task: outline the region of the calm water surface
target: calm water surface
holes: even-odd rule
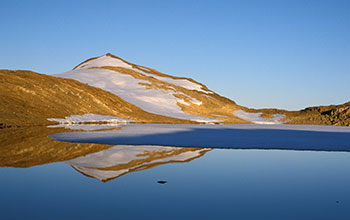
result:
[[[350,219],[350,152],[275,150],[255,150],[184,148],[153,146],[106,146],[100,150],[97,145],[81,145],[50,140],[47,136],[53,132],[36,131],[11,133],[1,136],[3,141],[0,160],[1,164],[0,173],[1,182],[0,193],[0,219],[141,219],[288,219]],[[16,135],[15,142],[8,135]],[[53,150],[61,146],[59,153]],[[165,181],[162,185],[157,181]],[[22,139],[17,134],[23,134]]]

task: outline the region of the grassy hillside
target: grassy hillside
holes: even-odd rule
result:
[[[163,116],[147,112],[111,93],[71,79],[66,79],[28,71],[24,71],[0,70],[0,128],[30,126],[54,124],[46,119],[48,118],[62,118],[72,115],[80,115],[88,113],[92,113],[106,115],[110,115],[132,120],[139,123],[196,123],[191,121]],[[299,111],[290,111],[275,109],[249,109],[242,106],[238,106],[232,101],[214,93],[203,96],[199,92],[187,90],[179,87],[177,89],[184,94],[190,95],[203,102],[201,106],[195,105],[187,106],[183,105],[182,108],[185,112],[205,116],[211,116],[215,115],[218,119],[223,119],[223,123],[245,123],[246,121],[234,117],[233,111],[239,109],[249,112],[262,112],[264,117],[269,118],[273,114],[283,114],[287,116],[283,119],[289,124],[310,124],[329,125],[350,126],[350,102],[341,105],[337,105],[310,107]],[[151,78],[150,82],[160,87],[167,83]],[[118,69],[121,73],[130,74],[130,71]],[[137,79],[142,77],[133,73]],[[156,70],[149,70],[153,72],[156,74]]]
[[[87,113],[92,113],[106,115],[111,115],[140,122],[169,123],[191,123],[190,121],[172,118],[149,113],[125,101],[119,97],[113,94],[108,92],[71,79],[65,79],[37,73],[29,71],[22,71],[0,70],[0,128],[8,127],[42,125],[51,124],[46,118],[63,118],[74,114],[81,115]]]
[[[287,119],[292,120],[288,123],[299,124],[316,124],[329,125],[346,126],[350,126],[350,102],[340,105],[321,106],[311,107],[304,109],[300,111],[296,111],[289,113]]]
[[[348,126],[350,126],[350,102],[339,105],[319,106],[309,107],[299,111],[289,111],[277,109],[250,109],[243,107],[244,111],[251,112],[261,112],[263,113],[262,117],[270,118],[274,114],[283,114],[286,116],[283,120],[288,124],[304,124],[325,125]]]

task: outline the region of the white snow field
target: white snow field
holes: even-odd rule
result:
[[[221,120],[184,113],[178,103],[189,105],[188,101],[175,97],[176,94],[181,94],[170,87],[167,89],[149,88],[141,83],[150,84],[150,81],[134,78],[133,76],[106,69],[98,68],[104,66],[121,67],[133,70],[146,76],[150,76],[157,79],[168,82],[174,85],[188,89],[208,93],[213,93],[203,90],[201,85],[192,82],[184,79],[174,79],[167,77],[162,77],[134,68],[130,65],[119,59],[105,55],[80,65],[74,70],[59,74],[55,74],[54,76],[74,79],[92,86],[97,87],[110,92],[120,97],[126,101],[139,107],[148,112],[171,117],[196,121],[201,122],[218,122]],[[201,102],[193,98],[189,98],[190,102],[197,105],[201,105]],[[92,67],[95,69],[88,69]]]
[[[234,111],[234,113],[235,116],[244,120],[252,122],[256,124],[283,124],[282,120],[281,122],[280,120],[284,118],[286,116],[279,114],[275,114],[273,115],[274,117],[270,119],[268,119],[261,117],[262,113],[252,113],[246,112],[242,110],[238,110]]]
[[[155,124],[130,124],[117,131],[89,132],[62,133],[50,135],[50,137],[58,141],[79,142],[121,145],[148,145],[165,146],[188,147],[221,148],[248,149],[278,149],[301,150],[338,151],[350,151],[350,127],[327,126],[305,125],[269,125],[247,124],[223,125],[197,125]]]
[[[178,148],[174,147],[156,146],[126,146],[117,146],[95,153],[89,154],[85,156],[82,156],[66,162],[68,164],[72,166],[77,170],[89,176],[91,176],[102,181],[112,179],[136,169],[144,167],[150,165],[159,163],[176,162],[183,162],[196,157],[200,156],[203,151],[208,151],[204,149],[199,149],[191,151],[187,151],[179,153],[180,154],[171,155],[172,152]],[[144,159],[149,159],[141,163],[136,163],[132,166],[125,169],[114,170],[108,169],[102,169],[104,168],[115,167],[119,165],[126,165],[134,161]],[[153,154],[160,153],[169,154],[169,156],[161,158],[157,158],[151,159],[149,154],[144,154],[150,152]]]
[[[192,82],[186,79],[175,79],[168,77],[155,75],[147,72],[147,73],[136,68],[134,68],[129,64],[121,60],[107,55],[104,55],[100,57],[82,64],[76,67],[76,69],[84,69],[94,67],[101,67],[106,66],[121,67],[133,70],[143,74],[169,83],[178,86],[192,90],[195,90],[209,94],[214,93],[210,91],[203,90],[201,85]],[[142,69],[146,71],[150,71],[148,69],[143,67],[138,68]]]
[[[68,116],[64,118],[50,118],[46,119],[49,121],[53,121],[57,122],[61,124],[73,124],[84,123],[89,122],[87,123],[94,122],[98,122],[117,123],[125,123],[132,122],[132,120],[130,120],[118,117],[105,115],[94,114],[88,113],[89,114],[79,115],[74,115]]]

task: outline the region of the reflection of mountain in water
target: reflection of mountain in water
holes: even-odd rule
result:
[[[82,156],[66,162],[79,172],[85,175],[105,182],[117,178],[130,172],[138,171],[152,168],[159,165],[170,163],[188,162],[203,155],[211,149],[193,148],[163,147],[161,146],[134,146],[130,145],[128,146],[124,145],[122,146],[117,146],[95,153],[84,156]]]
[[[56,162],[64,161],[69,164],[75,169],[85,175],[104,181],[116,178],[130,172],[148,169],[163,164],[169,163],[188,162],[205,154],[205,153],[211,149],[192,148],[164,147],[160,146],[115,146],[102,144],[80,143],[73,143],[57,141],[47,137],[51,134],[66,131],[62,128],[29,127],[25,128],[0,130],[0,167],[17,167],[26,168]],[[96,124],[86,128],[92,127],[96,128]],[[85,128],[80,125],[79,129]]]

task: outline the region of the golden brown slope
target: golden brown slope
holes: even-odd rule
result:
[[[296,124],[314,124],[329,125],[346,126],[350,126],[350,102],[340,105],[321,106],[311,107],[306,108],[300,111],[294,111],[287,114],[287,120],[291,120],[287,123]]]
[[[191,123],[189,121],[167,117],[149,113],[125,101],[119,97],[113,94],[108,92],[71,79],[65,79],[37,73],[29,71],[22,71],[0,70],[0,127],[43,125],[50,124],[46,118],[61,118],[72,115],[80,115],[88,113],[92,113],[106,115],[111,115],[140,122],[169,123]]]

